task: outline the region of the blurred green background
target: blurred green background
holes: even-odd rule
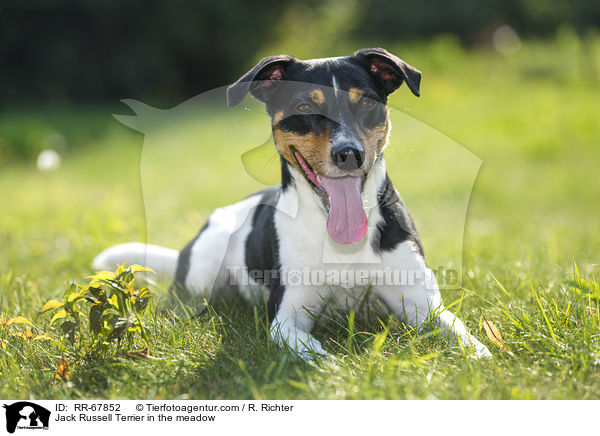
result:
[[[592,0],[561,1],[526,0],[449,2],[440,0],[417,2],[337,0],[317,1],[268,0],[257,3],[232,0],[226,2],[130,0],[107,2],[64,0],[5,0],[0,7],[0,128],[0,166],[14,158],[35,158],[43,148],[67,149],[78,148],[99,138],[113,121],[98,117],[93,108],[115,109],[119,99],[129,98],[143,101],[155,107],[168,108],[203,92],[231,83],[263,56],[279,53],[289,53],[301,58],[347,55],[361,47],[383,46],[422,69],[425,73],[424,90],[443,75],[464,78],[484,93],[489,74],[506,75],[504,85],[508,94],[511,80],[525,79],[554,80],[559,87],[566,82],[597,83],[598,71],[597,48],[600,4]],[[476,69],[483,57],[497,63],[489,73]],[[76,110],[64,119],[59,111],[76,106]],[[543,50],[529,50],[540,44],[545,45]],[[53,129],[62,137],[49,133]],[[475,64],[471,70],[466,63]]]
[[[301,58],[345,54],[364,46],[404,46],[443,34],[453,35],[456,42],[470,48],[489,48],[499,25],[508,24],[523,38],[553,38],[560,27],[567,25],[580,36],[586,36],[600,21],[600,6],[597,1],[523,0],[462,1],[456,2],[433,0],[427,2],[335,0],[318,1],[268,0],[259,2],[190,0],[169,1],[147,0],[125,0],[118,2],[98,2],[91,0],[4,0],[0,13],[0,56],[2,60],[0,100],[4,103],[75,101],[85,103],[114,100],[125,97],[144,100],[154,105],[177,103],[191,96],[232,82],[261,55],[286,52]]]
[[[445,375],[455,373],[443,356],[438,359],[442,375],[407,375],[402,383],[381,381],[387,388],[367,393],[351,390],[354,372],[344,381],[327,378],[328,389],[294,390],[285,377],[303,381],[313,376],[294,367],[262,384],[263,365],[254,361],[259,392],[267,396],[337,398],[339,391],[352,398],[424,398],[431,394],[444,398],[599,398],[597,336],[600,318],[587,308],[589,298],[571,293],[572,265],[576,260],[582,275],[591,280],[600,257],[600,176],[600,2],[543,0],[401,2],[397,1],[267,1],[256,4],[240,1],[178,1],[6,0],[0,3],[0,167],[0,314],[33,316],[48,298],[59,298],[68,283],[89,274],[92,257],[109,245],[146,238],[146,218],[139,173],[144,135],[119,123],[111,114],[133,114],[119,99],[137,99],[157,108],[170,109],[197,95],[234,81],[265,55],[287,53],[302,58],[347,55],[362,47],[382,46],[423,71],[422,96],[417,100],[403,86],[390,100],[394,111],[414,121],[396,123],[389,152],[400,162],[413,149],[435,141],[416,122],[445,135],[481,159],[482,164],[471,196],[464,233],[463,286],[479,296],[467,299],[460,312],[470,328],[475,328],[483,310],[498,326],[511,349],[522,352],[520,362],[505,360],[474,370],[474,376],[454,381]],[[161,230],[154,239],[179,249],[195,234],[214,208],[239,200],[264,185],[244,174],[239,154],[263,143],[269,136],[268,119],[253,105],[228,110],[220,99],[178,118],[179,125],[154,125],[160,145],[178,150],[182,143],[198,146],[198,160],[185,158],[180,176],[189,176],[190,182],[165,185],[147,168]],[[195,384],[173,380],[167,367],[156,384],[88,386],[83,378],[68,387],[47,387],[43,378],[49,364],[41,353],[34,358],[25,354],[10,364],[14,375],[0,379],[0,392],[62,397],[93,396],[176,397],[192,386],[194,395],[206,398],[252,396],[236,364],[213,375],[213,384],[205,385],[201,374],[190,375]],[[429,256],[443,257],[451,248],[444,245],[444,218],[457,212],[456,194],[447,172],[420,172],[426,183],[411,184],[415,168],[391,175],[412,212],[427,209],[435,195],[446,198],[431,214],[414,213]],[[509,309],[531,315],[531,331],[524,333],[490,303],[500,293],[492,272],[514,298]],[[556,308],[556,328],[565,338],[556,348],[546,348],[545,323],[536,319],[539,308],[530,289],[540,289],[548,310]],[[215,344],[243,361],[246,347],[258,347],[256,355],[264,355],[261,344]],[[167,341],[156,346],[166,355],[182,352],[179,345]],[[16,376],[31,359],[38,362],[28,377]],[[460,291],[445,291],[446,302],[460,297]],[[441,158],[432,147],[431,156],[420,156],[420,162]],[[459,168],[460,162],[444,155],[447,166]],[[576,374],[564,371],[576,362]],[[201,357],[189,355],[191,366]],[[570,307],[582,308],[574,316]]]

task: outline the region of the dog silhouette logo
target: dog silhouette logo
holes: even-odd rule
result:
[[[22,429],[48,429],[50,416],[51,412],[43,407],[31,402],[22,401],[8,405],[4,405],[6,416],[6,428],[9,433],[14,433],[17,428]]]

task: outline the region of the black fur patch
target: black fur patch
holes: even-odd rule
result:
[[[281,165],[281,188],[284,192],[289,188],[287,187],[293,186],[294,182],[294,181],[291,175],[289,167],[289,163],[281,156],[280,155]]]
[[[208,227],[208,221],[201,229],[197,235],[180,251],[178,259],[174,281],[170,288],[170,292],[175,294],[181,301],[186,301],[190,299],[191,295],[184,285],[190,268],[190,260],[192,249],[197,240],[203,232]]]
[[[264,191],[260,203],[255,207],[252,223],[252,229],[247,238],[245,250],[246,265],[250,274],[255,271],[264,278],[264,273],[270,273],[268,283],[262,282],[270,287],[268,306],[269,321],[273,320],[283,296],[284,289],[280,281],[279,245],[275,227],[274,218],[277,203],[280,193],[279,187],[274,187]]]
[[[413,241],[417,246],[422,257],[424,257],[424,251],[413,221],[406,207],[401,198],[393,186],[389,176],[386,175],[386,180],[380,188],[378,192],[378,203],[383,220],[378,226],[378,234],[372,241],[372,246],[375,252],[378,253],[394,250],[399,244],[407,240]]]
[[[339,127],[339,123],[323,115],[319,114],[305,115],[292,113],[277,124],[277,127],[283,131],[290,132],[300,135],[306,135],[310,133],[317,135],[323,134],[328,128],[331,132]]]

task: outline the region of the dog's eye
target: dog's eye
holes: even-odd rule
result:
[[[368,109],[372,108],[375,104],[375,101],[371,99],[367,98],[362,98],[359,104],[360,107],[364,109]]]
[[[304,103],[297,106],[297,110],[300,112],[305,113],[312,113],[313,111],[313,107],[310,105],[306,103]]]

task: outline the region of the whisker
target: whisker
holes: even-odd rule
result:
[[[266,172],[267,168],[272,162],[279,154],[278,152],[275,152],[271,157],[266,163],[263,168],[263,174]]]

